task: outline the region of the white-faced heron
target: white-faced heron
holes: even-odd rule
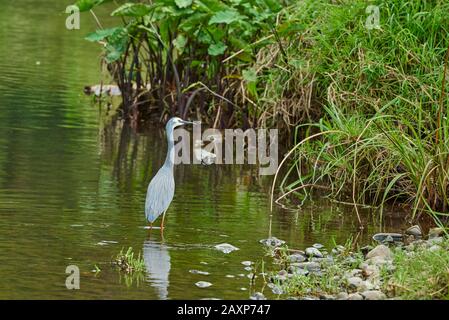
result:
[[[151,227],[154,221],[162,214],[163,214],[161,225],[161,231],[164,227],[164,222],[165,214],[174,196],[175,184],[173,170],[175,153],[173,132],[176,127],[186,124],[194,124],[191,122],[185,121],[177,117],[173,117],[166,123],[166,131],[168,146],[167,154],[164,165],[159,170],[148,185],[145,206],[145,213],[146,217],[149,222]]]

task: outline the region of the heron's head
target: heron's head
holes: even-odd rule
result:
[[[166,130],[168,131],[177,127],[187,124],[193,124],[193,122],[186,121],[181,119],[182,118],[177,117],[173,117],[167,122],[166,126]]]

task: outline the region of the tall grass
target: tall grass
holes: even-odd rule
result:
[[[386,2],[374,1],[369,3],[380,6],[380,29],[369,30],[365,26],[367,1],[339,1],[337,5],[326,1],[303,1],[304,10],[298,9],[297,19],[306,25],[298,45],[288,48],[289,59],[301,61],[294,72],[287,73],[280,69],[270,75],[276,83],[283,77],[288,77],[288,83],[294,83],[301,88],[304,78],[313,80],[312,93],[308,100],[321,115],[318,121],[297,127],[295,146],[290,154],[292,161],[280,184],[281,192],[298,197],[305,197],[315,188],[326,189],[329,196],[353,204],[356,210],[359,204],[377,205],[382,209],[385,202],[394,201],[408,204],[413,208],[412,217],[422,212],[430,213],[441,226],[448,215],[449,142],[448,103],[445,79],[446,65],[445,57],[449,43],[448,29],[449,25],[449,4],[445,1],[405,1],[396,0]],[[273,91],[271,101],[266,102],[275,109],[279,100]],[[306,138],[317,132],[321,133],[318,139]],[[281,97],[287,94],[282,90],[275,93]]]

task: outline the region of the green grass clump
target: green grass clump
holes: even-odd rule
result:
[[[274,115],[271,119],[276,121],[277,110],[286,108],[293,112],[302,112],[298,119],[291,165],[280,186],[281,192],[289,192],[299,198],[309,195],[311,189],[325,190],[330,197],[352,203],[382,206],[389,201],[411,204],[413,216],[423,211],[430,213],[438,225],[444,224],[449,208],[449,122],[446,71],[446,54],[449,43],[449,3],[445,1],[342,1],[337,2],[305,0],[289,19],[303,26],[301,35],[295,42],[292,37],[286,46],[289,66],[281,69],[267,64],[264,75],[268,84],[261,105],[265,115]],[[380,6],[380,25],[378,29],[368,30],[365,26],[367,4]],[[311,119],[307,125],[303,124],[305,119]],[[317,138],[309,139],[315,133]]]
[[[401,251],[395,254],[394,263],[396,267],[387,284],[385,290],[390,290],[392,295],[393,294],[403,299],[440,299],[449,300],[449,246],[447,241],[440,248],[433,251],[421,248],[409,255],[405,252]]]
[[[120,270],[125,272],[129,274],[136,273],[140,273],[145,271],[145,264],[143,259],[140,253],[136,256],[133,250],[130,246],[125,253],[123,248],[114,260],[114,264],[120,268]]]

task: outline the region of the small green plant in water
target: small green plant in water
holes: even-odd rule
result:
[[[102,271],[101,270],[98,266],[99,265],[96,265],[95,263],[93,272],[96,274],[97,274]]]
[[[116,257],[113,263],[121,270],[129,274],[144,272],[145,270],[145,266],[144,261],[139,252],[137,257],[133,251],[132,247],[129,247],[125,253],[123,247],[120,252]]]

